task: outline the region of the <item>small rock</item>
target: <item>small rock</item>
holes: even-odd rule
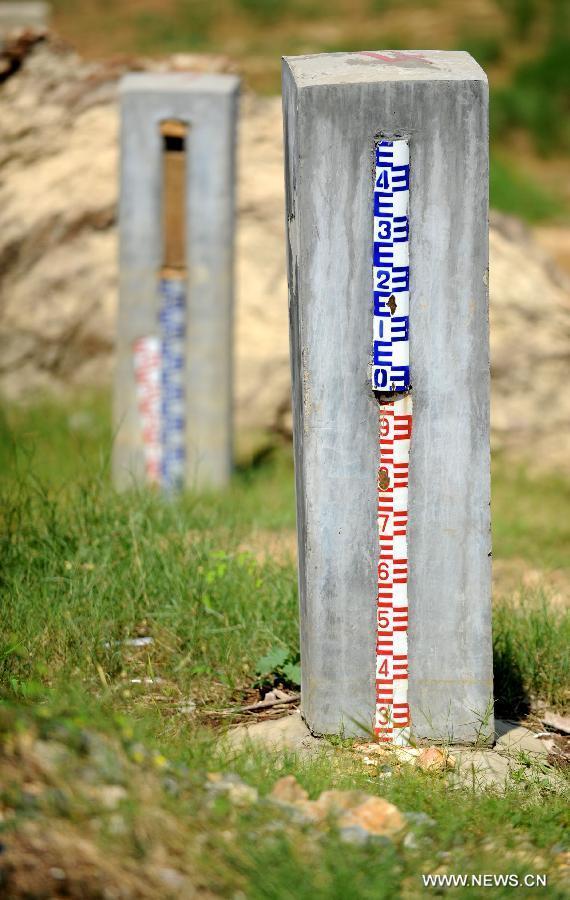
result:
[[[266,693],[262,700],[260,701],[259,706],[266,704],[274,703],[278,703],[280,701],[289,700],[290,698],[295,696],[295,694],[288,692],[282,690],[277,688],[274,688]]]
[[[230,800],[237,806],[248,806],[258,801],[258,792],[256,788],[245,784],[240,785],[230,785],[227,790],[227,794]]]
[[[289,775],[281,778],[275,783],[269,797],[275,802],[288,805],[294,805],[308,801],[308,793],[299,784],[293,775]]]
[[[372,766],[378,766],[380,761],[376,760],[375,760],[368,756],[364,756],[362,760],[362,761],[365,765]]]
[[[388,758],[390,755],[390,749],[388,746],[377,743],[369,742],[364,743],[358,743],[353,745],[353,751],[357,753],[362,754],[367,758],[374,757]]]
[[[49,775],[66,763],[69,758],[69,750],[65,745],[57,741],[47,741],[38,739],[34,742],[32,751],[35,761],[38,765],[41,771]]]
[[[354,845],[363,846],[372,842],[377,843],[385,843],[387,846],[391,844],[390,839],[384,835],[373,834],[360,825],[353,825],[339,828],[339,835],[342,841]]]
[[[417,757],[421,752],[418,748],[410,747],[403,747],[392,745],[384,745],[372,742],[358,744],[353,747],[354,751],[360,754],[364,754],[365,760],[375,758],[387,762],[396,762],[413,765]]]
[[[336,817],[363,803],[370,796],[363,792],[355,790],[349,791],[335,790],[323,791],[315,802],[309,802],[304,805],[304,809],[313,821],[317,822],[321,822],[332,816]]]
[[[431,827],[436,827],[436,821],[424,812],[406,812],[404,815],[408,823],[412,825]]]
[[[358,805],[344,813],[339,820],[339,828],[345,828],[359,825],[372,835],[391,836],[397,835],[406,827],[406,821],[398,808],[383,798],[370,796]]]
[[[429,747],[421,750],[415,761],[415,765],[422,770],[431,771],[444,771],[455,767],[455,759],[449,754],[447,750],[436,747]]]
[[[391,752],[398,762],[411,765],[414,765],[421,752],[420,748],[410,747],[406,747],[394,746]]]
[[[50,874],[55,880],[62,881],[66,880],[66,874],[64,870],[58,867],[51,867],[49,870]]]
[[[558,731],[563,734],[570,735],[570,717],[559,715],[550,711],[546,711],[542,716],[542,720],[545,725]]]
[[[405,837],[403,842],[403,846],[407,849],[412,850],[417,850],[421,848],[421,844],[417,837],[413,832],[409,832]]]
[[[123,643],[127,646],[138,648],[152,645],[154,641],[153,637],[149,636],[142,636],[140,637],[126,639]]]
[[[170,888],[177,890],[180,890],[186,883],[186,878],[182,873],[175,869],[168,867],[161,867],[157,869],[157,874],[161,881]]]
[[[109,810],[114,810],[121,802],[127,798],[127,792],[125,788],[119,785],[104,785],[96,789],[97,798],[104,807]]]
[[[208,773],[207,777],[208,781],[206,787],[213,795],[226,794],[231,801],[237,806],[248,806],[258,801],[258,793],[257,789],[246,784],[239,776],[234,773]]]

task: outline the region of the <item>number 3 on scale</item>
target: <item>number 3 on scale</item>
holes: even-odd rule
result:
[[[390,720],[390,710],[385,707],[380,707],[377,712],[378,714],[378,719],[381,724],[387,724]]]

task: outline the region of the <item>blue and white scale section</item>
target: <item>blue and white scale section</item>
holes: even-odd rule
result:
[[[410,277],[409,240],[410,164],[408,141],[404,139],[381,140],[375,144],[375,173],[373,203],[373,340],[372,389],[383,393],[406,392],[410,386],[409,334]]]
[[[145,468],[148,481],[159,485],[167,491],[177,491],[183,489],[185,473],[185,433],[186,427],[185,392],[186,283],[184,277],[166,277],[162,275],[159,281],[159,334],[145,336],[134,342],[134,363],[137,398],[145,460]]]
[[[179,490],[184,486],[185,454],[185,398],[184,369],[186,322],[186,283],[183,277],[161,277],[159,282],[160,308],[159,316],[161,343],[161,414],[160,418],[161,468],[160,479],[162,487],[167,490]]]

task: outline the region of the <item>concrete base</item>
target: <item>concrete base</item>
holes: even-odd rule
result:
[[[520,766],[522,752],[532,759],[544,761],[548,750],[532,731],[515,723],[496,720],[495,725],[496,742],[493,748],[474,749],[453,747],[449,748],[456,762],[456,766],[447,776],[451,785],[484,789],[489,787],[504,788],[512,770]],[[238,750],[251,746],[272,752],[287,751],[306,757],[322,752],[337,752],[327,740],[313,735],[297,710],[291,714],[279,719],[263,721],[249,725],[240,725],[229,732],[224,741],[233,749]]]
[[[226,739],[230,746],[236,749],[241,748],[250,742],[254,745],[272,751],[291,751],[304,755],[319,752],[330,745],[323,739],[312,735],[308,727],[297,710],[291,714],[278,719],[267,720],[248,725],[241,725],[229,731]]]

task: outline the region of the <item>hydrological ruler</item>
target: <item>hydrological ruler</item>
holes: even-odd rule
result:
[[[137,383],[147,478],[168,490],[178,490],[183,487],[185,459],[185,404],[184,369],[186,322],[185,197],[187,127],[183,122],[168,120],[161,123],[162,149],[162,207],[163,265],[158,275],[158,289],[159,305],[158,321],[160,337],[150,336],[137,340],[134,347],[135,375]]]
[[[401,139],[393,140],[379,139],[375,145],[375,178],[373,198],[373,354],[372,383],[379,401],[378,520],[378,580],[376,646],[376,700],[374,730],[380,741],[404,744],[409,741],[410,721],[408,698],[408,561],[407,542],[409,454],[412,426],[412,403],[410,391],[409,324],[410,283],[409,248],[409,211],[410,165],[408,141]]]
[[[184,478],[185,444],[184,384],[185,296],[185,283],[180,278],[159,278],[160,309],[159,313],[160,337],[150,336],[138,339],[134,345],[134,362],[138,407],[141,425],[147,480],[168,489],[181,489]]]

